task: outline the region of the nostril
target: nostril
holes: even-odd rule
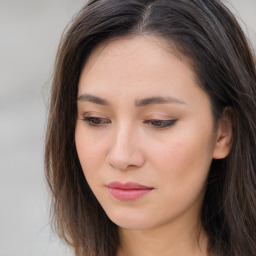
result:
[[[111,167],[118,170],[132,170],[136,169],[140,167],[144,164],[144,156],[143,152],[138,149],[131,150],[123,150],[125,149],[119,150],[118,151],[116,147],[115,149],[111,150],[107,156],[106,160]]]

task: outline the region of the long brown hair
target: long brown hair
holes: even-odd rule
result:
[[[85,255],[92,256],[115,255],[119,242],[117,226],[109,220],[90,189],[83,174],[77,155],[74,139],[74,134],[77,112],[76,100],[80,73],[91,51],[101,42],[133,34],[151,34],[165,39],[181,53],[189,59],[202,89],[210,96],[213,114],[216,119],[220,118],[224,107],[229,106],[233,108],[235,115],[234,140],[232,149],[228,157],[221,160],[213,160],[210,170],[206,192],[201,213],[202,222],[209,237],[209,253],[213,252],[220,256],[251,256],[256,255],[256,115],[256,73],[252,55],[246,39],[236,20],[228,9],[219,0],[95,0],[89,2],[76,17],[71,26],[62,39],[57,56],[51,95],[45,153],[45,165],[46,175],[52,194],[52,207],[55,226],[59,235],[74,248],[77,256]]]

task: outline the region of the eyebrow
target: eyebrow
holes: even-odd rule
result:
[[[107,103],[109,102],[99,97],[88,94],[84,94],[80,95],[77,99],[77,101],[87,101],[93,103],[95,103],[101,105],[105,105],[107,106],[111,104]]]
[[[181,104],[185,104],[185,102],[184,102],[179,99],[171,97],[162,97],[158,96],[156,97],[151,97],[135,101],[135,105],[136,107],[140,107],[149,105],[154,104],[161,104],[172,103]]]
[[[154,104],[164,104],[169,103],[182,104],[186,104],[186,103],[179,99],[171,97],[165,97],[157,96],[155,97],[151,97],[138,100],[135,101],[135,106],[137,107],[141,107]],[[96,96],[88,94],[81,94],[77,99],[77,101],[85,101],[97,104],[106,106],[110,106],[111,104],[106,100]]]

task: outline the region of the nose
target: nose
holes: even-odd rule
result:
[[[138,135],[134,129],[123,128],[116,131],[112,138],[110,148],[107,157],[107,161],[109,165],[116,169],[124,171],[127,170],[136,169],[142,166],[145,161],[145,157],[139,143],[140,140]]]

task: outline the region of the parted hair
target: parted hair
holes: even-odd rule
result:
[[[200,217],[209,238],[208,255],[229,256],[256,256],[256,250],[256,71],[251,48],[238,23],[233,15],[220,0],[97,0],[88,2],[76,16],[62,38],[56,58],[49,111],[45,151],[45,170],[52,197],[52,220],[58,235],[74,248],[75,256],[115,256],[119,245],[118,228],[107,216],[88,186],[78,159],[75,145],[74,134],[77,116],[77,93],[80,74],[91,52],[99,43],[131,35],[149,34],[166,40],[169,45],[189,60],[200,87],[209,95],[215,120],[221,118],[223,109],[228,106],[232,108],[234,113],[233,144],[230,154],[225,159],[213,160],[210,168],[205,196]]]

